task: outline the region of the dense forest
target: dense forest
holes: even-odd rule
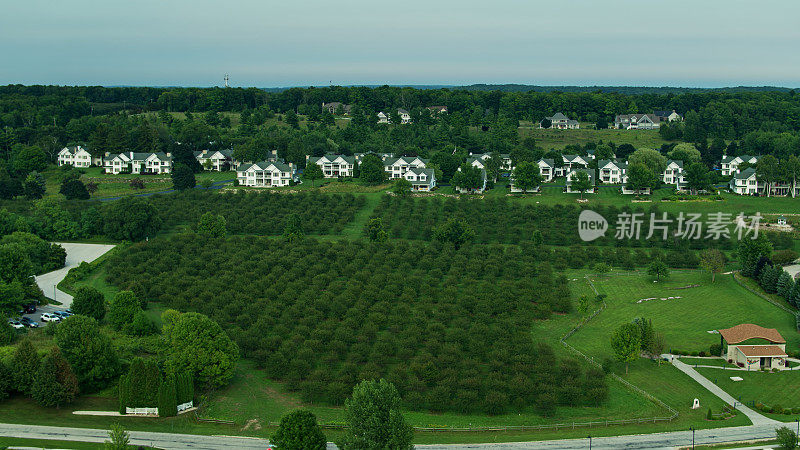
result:
[[[201,239],[191,234],[134,245],[109,260],[109,281],[121,287],[140,284],[145,296],[172,308],[201,311],[224,325],[246,356],[254,359],[272,377],[286,381],[289,387],[300,392],[304,400],[340,404],[359,380],[384,377],[395,384],[409,408],[497,414],[533,405],[545,415],[556,405],[596,405],[604,401],[607,391],[603,374],[574,360],[557,357],[553,349],[530,338],[530,322],[572,308],[565,277],[557,274],[533,252],[516,246],[470,246],[455,250],[452,245],[357,241],[324,242],[308,239],[293,242],[252,237]]]

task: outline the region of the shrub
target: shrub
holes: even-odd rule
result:
[[[712,356],[720,356],[722,352],[722,345],[718,344],[712,344],[709,349],[709,354]]]
[[[106,303],[103,294],[93,287],[85,286],[81,286],[76,291],[71,308],[76,314],[92,317],[98,321],[102,320],[106,313]]]
[[[161,417],[171,417],[177,415],[177,409],[176,388],[175,377],[171,375],[167,375],[159,387],[158,394],[158,415]]]
[[[324,450],[327,446],[327,439],[319,426],[315,415],[309,411],[303,410],[296,410],[283,416],[277,429],[274,435],[270,437],[270,443],[282,450]]]
[[[713,420],[713,414],[711,408],[709,408],[707,412],[707,420]]]
[[[705,351],[701,351],[696,354],[700,357],[704,357],[706,356],[706,352]]]

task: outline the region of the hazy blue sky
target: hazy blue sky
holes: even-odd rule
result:
[[[596,1],[452,0],[348,0],[218,1],[196,0],[5,0],[0,11],[0,84],[15,83],[209,86],[222,84],[223,75],[229,72],[232,85],[265,87],[298,85],[520,83],[546,85],[657,85],[702,86],[763,85],[800,86],[800,2],[793,0]]]

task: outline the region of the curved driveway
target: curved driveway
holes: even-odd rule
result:
[[[67,243],[56,243],[65,249],[67,253],[65,267],[52,272],[46,273],[35,277],[36,282],[43,292],[46,297],[61,303],[63,309],[67,309],[71,306],[72,300],[72,296],[57,289],[57,284],[66,276],[68,271],[73,268],[78,266],[82,262],[89,262],[93,261],[112,249],[115,245],[95,244]]]

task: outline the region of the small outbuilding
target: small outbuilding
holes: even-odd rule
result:
[[[766,328],[753,324],[741,324],[730,328],[718,330],[721,337],[721,344],[727,360],[739,366],[749,370],[774,369],[782,369],[786,367],[786,360],[788,356],[785,350],[786,341],[776,329]]]

